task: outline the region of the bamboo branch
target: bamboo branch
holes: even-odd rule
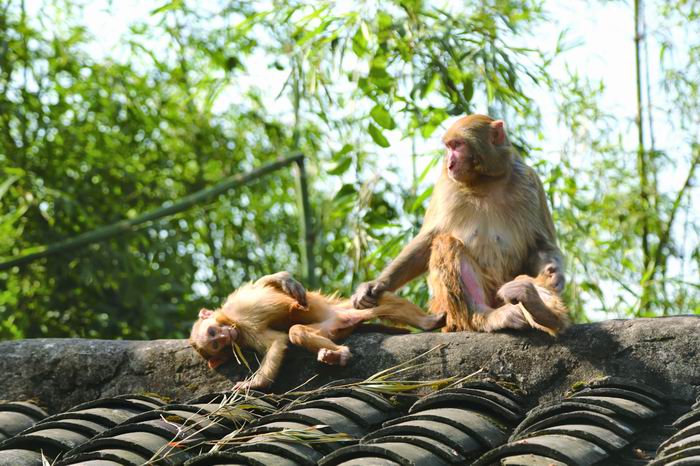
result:
[[[315,274],[314,241],[315,237],[312,220],[312,215],[308,189],[307,177],[303,158],[296,160],[297,166],[297,198],[299,210],[300,222],[300,253],[305,271],[307,287],[314,289],[317,287],[317,283]]]
[[[212,187],[204,189],[184,197],[181,200],[145,213],[132,219],[122,220],[117,222],[50,245],[42,246],[38,252],[18,256],[0,264],[0,270],[4,270],[29,263],[35,260],[59,253],[70,251],[86,245],[102,241],[122,234],[131,232],[136,226],[162,218],[188,209],[196,205],[209,202],[217,196],[226,192],[260,178],[274,171],[303,159],[303,154],[298,154],[285,158],[280,158],[276,161],[247,173],[232,176]]]
[[[637,108],[636,123],[638,131],[637,164],[637,168],[640,181],[643,214],[642,217],[642,249],[643,253],[644,267],[648,267],[650,260],[650,253],[648,240],[649,232],[649,218],[648,214],[649,202],[649,192],[648,187],[646,159],[647,158],[644,143],[643,120],[641,61],[641,41],[643,40],[640,28],[640,16],[641,0],[634,0],[634,22],[635,34],[634,38],[635,48],[636,94],[636,104]]]
[[[700,164],[700,149],[699,147],[694,156],[683,185],[677,193],[667,222],[658,243],[655,253],[653,261],[650,265],[649,273],[645,274],[649,277],[649,280],[653,280],[656,270],[662,259],[662,252],[669,240],[674,221],[684,195],[690,186],[693,178],[696,167]]]

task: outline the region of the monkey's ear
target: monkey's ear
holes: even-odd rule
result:
[[[208,318],[212,316],[214,312],[205,308],[201,308],[199,312],[199,319],[201,319],[203,320]]]
[[[207,362],[210,369],[215,369],[230,359],[230,355],[226,353],[219,355],[210,358]]]
[[[491,141],[493,145],[499,146],[505,144],[507,139],[503,120],[496,120],[490,123],[491,131]]]

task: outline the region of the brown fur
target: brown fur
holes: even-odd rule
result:
[[[353,309],[349,301],[315,292],[307,292],[308,307],[302,307],[295,299],[271,284],[252,283],[243,286],[229,296],[222,307],[213,313],[217,324],[234,327],[238,333],[237,344],[253,349],[263,357],[259,370],[251,381],[237,384],[238,388],[263,388],[274,380],[281,366],[282,360],[288,341],[316,353],[322,363],[345,365],[352,355],[348,347],[336,344],[338,340],[345,338],[364,322],[377,317],[427,330],[435,329],[442,325],[445,316],[426,314],[418,307],[404,299],[390,293],[385,294],[376,307],[369,309]],[[190,343],[208,361],[217,360],[215,366],[231,357],[229,349],[219,354],[210,354],[203,350],[198,338],[202,321],[201,317],[193,326]]]
[[[494,331],[506,328],[520,329],[530,327],[552,334],[556,334],[568,325],[568,310],[554,289],[548,286],[545,276],[532,277],[525,275],[516,276],[514,281],[532,284],[530,294],[520,301],[525,310],[515,303],[505,302],[501,299],[495,299],[499,306],[495,308],[478,304],[464,288],[460,267],[461,262],[466,260],[478,272],[478,263],[470,260],[465,247],[457,238],[443,234],[434,239],[429,268],[430,270],[429,281],[433,294],[430,304],[431,312],[439,313],[446,312],[446,322],[443,332],[464,330],[479,331]]]
[[[558,295],[564,284],[562,255],[556,244],[555,231],[542,184],[533,169],[525,164],[509,142],[502,123],[483,115],[471,115],[462,118],[450,127],[443,137],[447,153],[420,232],[376,280],[361,285],[353,297],[355,307],[372,306],[383,291],[393,291],[428,270],[433,297],[430,307],[433,312],[447,312],[445,331],[473,330],[492,331],[504,328],[523,328],[532,326],[525,318],[520,303],[542,327],[556,331],[565,326],[567,310]],[[472,290],[465,289],[465,282],[471,280],[475,284]]]

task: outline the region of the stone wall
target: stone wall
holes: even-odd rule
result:
[[[494,376],[517,383],[530,397],[533,402],[557,398],[575,383],[606,375],[636,379],[661,389],[673,400],[684,403],[692,402],[700,392],[700,316],[685,316],[649,319],[617,320],[573,326],[557,339],[538,332],[486,334],[476,333],[432,333],[390,336],[373,333],[352,335],[347,341],[355,356],[346,368],[324,366],[315,360],[315,356],[298,348],[290,347],[280,377],[272,390],[279,392],[301,385],[313,377],[309,384],[312,388],[340,378],[363,378],[417,356],[437,346],[443,346],[420,360],[426,363],[405,377],[424,380],[456,375],[466,375],[482,369]],[[219,372],[210,371],[184,340],[124,341],[68,339],[31,339],[0,342],[0,400],[33,400],[53,412],[62,411],[82,402],[124,393],[155,393],[178,400],[209,392],[226,390],[245,375],[245,368],[232,363],[222,366]]]

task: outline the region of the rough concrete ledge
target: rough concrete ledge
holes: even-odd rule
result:
[[[438,345],[445,346],[422,359],[426,363],[409,375],[413,379],[429,379],[455,375],[467,375],[482,368],[492,375],[518,383],[534,403],[559,397],[575,383],[607,375],[636,379],[663,390],[675,402],[690,403],[700,394],[700,315],[649,319],[617,320],[573,326],[556,340],[538,332],[486,334],[465,332],[448,334],[432,333],[391,336],[379,334],[355,334],[347,340],[355,356],[346,368],[328,367],[317,362],[314,355],[292,346],[289,350],[280,376],[272,391],[280,392],[295,387],[316,376],[309,385],[315,387],[340,378],[362,378],[415,357]],[[0,400],[33,400],[52,412],[63,411],[79,403],[117,394],[150,392],[180,400],[209,392],[227,390],[245,374],[245,369],[231,362],[216,372],[210,371],[184,340],[124,341],[69,339],[31,339],[0,342]]]

